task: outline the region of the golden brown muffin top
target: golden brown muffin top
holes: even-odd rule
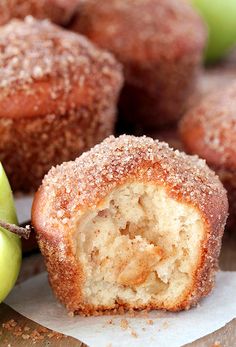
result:
[[[17,117],[20,110],[11,110],[11,97],[17,98],[17,102],[21,101],[23,96],[28,98],[22,106],[25,110],[22,116],[28,116],[46,114],[53,112],[58,105],[54,104],[58,99],[60,103],[62,99],[67,97],[67,104],[73,104],[82,99],[81,92],[85,93],[84,98],[90,93],[108,88],[121,83],[121,67],[116,61],[111,54],[105,52],[97,48],[84,37],[62,29],[52,24],[47,20],[40,21],[32,18],[34,17],[26,17],[25,21],[17,20],[13,20],[8,24],[0,28],[0,106],[5,109],[2,116]],[[36,105],[39,101],[43,104]],[[35,96],[35,100],[32,98],[29,96]],[[3,104],[7,101],[7,105]]]
[[[226,222],[221,218],[227,212],[227,199],[225,190],[215,173],[211,171],[204,161],[195,156],[190,156],[176,150],[171,149],[166,143],[146,137],[138,137],[123,135],[117,138],[111,136],[72,162],[68,162],[51,169],[44,179],[41,187],[35,198],[35,205],[33,209],[34,220],[37,220],[37,229],[47,230],[56,222],[67,224],[78,211],[94,206],[100,202],[116,187],[130,181],[145,182],[161,185],[167,189],[169,195],[178,200],[194,205],[211,224],[221,226]],[[41,207],[41,216],[34,213],[35,209],[39,212],[38,203]]]

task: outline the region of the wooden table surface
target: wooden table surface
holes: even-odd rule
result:
[[[13,310],[5,304],[0,304],[0,347],[13,347],[34,346],[41,347],[45,346],[52,347],[64,347],[68,346],[73,347],[84,347],[87,346],[76,339],[59,334],[55,334],[51,331],[42,327],[36,323],[24,317]],[[185,346],[186,347],[232,347],[236,346],[236,318],[224,327],[211,334]],[[232,234],[225,234],[220,261],[220,266],[222,270],[232,271],[236,271],[236,234],[230,233]],[[22,272],[20,279],[22,279],[22,276],[29,277],[39,270],[38,267],[42,265],[36,264],[37,255],[25,259],[23,268],[24,274]],[[7,329],[4,324],[12,320],[7,326]],[[31,264],[36,263],[35,268]]]

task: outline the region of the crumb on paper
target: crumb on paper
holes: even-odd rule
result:
[[[137,332],[133,329],[130,327],[129,322],[127,319],[121,319],[120,324],[121,329],[124,330],[130,329],[129,330],[132,337],[137,338],[138,336]]]
[[[152,319],[149,319],[145,322],[149,325],[153,325],[154,323]]]
[[[30,337],[30,335],[26,334],[22,334],[22,338],[25,340],[29,339]]]
[[[129,324],[127,320],[128,319],[121,319],[120,323],[120,327],[124,330],[127,330],[129,328]]]
[[[138,338],[138,335],[135,330],[131,330],[131,336],[135,338]]]
[[[115,324],[112,319],[109,319],[106,323],[110,325],[114,325]]]

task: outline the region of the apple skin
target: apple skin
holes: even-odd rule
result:
[[[4,300],[9,293],[13,287],[17,279],[19,272],[21,264],[22,253],[21,248],[21,243],[20,238],[16,235],[9,232],[2,228],[0,228],[0,303]],[[16,214],[12,192],[7,178],[1,163],[0,164],[0,219],[6,222],[14,224],[18,223]]]
[[[225,55],[236,43],[236,0],[191,0],[193,4],[204,18],[208,26],[209,32],[209,39],[208,44],[205,55],[205,59],[207,63],[215,62]]]

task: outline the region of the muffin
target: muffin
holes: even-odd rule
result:
[[[216,171],[228,192],[230,214],[228,222],[228,226],[232,228],[236,226],[236,85],[235,81],[222,90],[218,90],[205,97],[202,101],[189,110],[181,122],[180,127],[180,134],[185,150],[189,153],[196,154],[205,159],[212,169]]]
[[[171,149],[164,143],[145,137],[136,137],[124,135],[118,138],[110,137],[74,161],[65,163],[50,170],[35,196],[32,212],[32,222],[37,233],[40,247],[45,259],[51,285],[56,296],[67,308],[69,312],[91,315],[101,314],[107,311],[122,312],[126,309],[163,309],[171,311],[185,310],[198,303],[201,298],[209,294],[213,287],[223,232],[227,215],[228,205],[226,192],[218,178],[202,160]]]
[[[47,18],[54,22],[58,24],[64,25],[68,23],[75,11],[78,0],[22,0],[4,0],[0,2],[0,25],[4,25],[12,19],[15,18],[24,19],[26,16],[31,15],[39,19],[43,19]]]
[[[27,17],[24,21],[14,20],[0,29],[0,72],[1,76],[0,85],[0,130],[1,134],[0,151],[0,157],[8,176],[14,191],[28,191],[36,189],[41,182],[44,175],[52,166],[75,158],[113,132],[118,95],[122,85],[122,68],[112,55],[97,48],[84,37],[64,30],[52,24],[46,20],[40,21]]]
[[[186,100],[193,90],[202,60],[202,54],[206,39],[206,30],[202,21],[190,4],[183,0],[125,0],[112,0],[108,1],[96,0],[84,0],[79,2],[76,16],[70,27],[74,31],[84,34],[99,46],[111,51],[124,66],[125,83],[120,102],[120,116],[123,122],[138,124],[147,127],[158,127],[177,122],[184,110]]]

